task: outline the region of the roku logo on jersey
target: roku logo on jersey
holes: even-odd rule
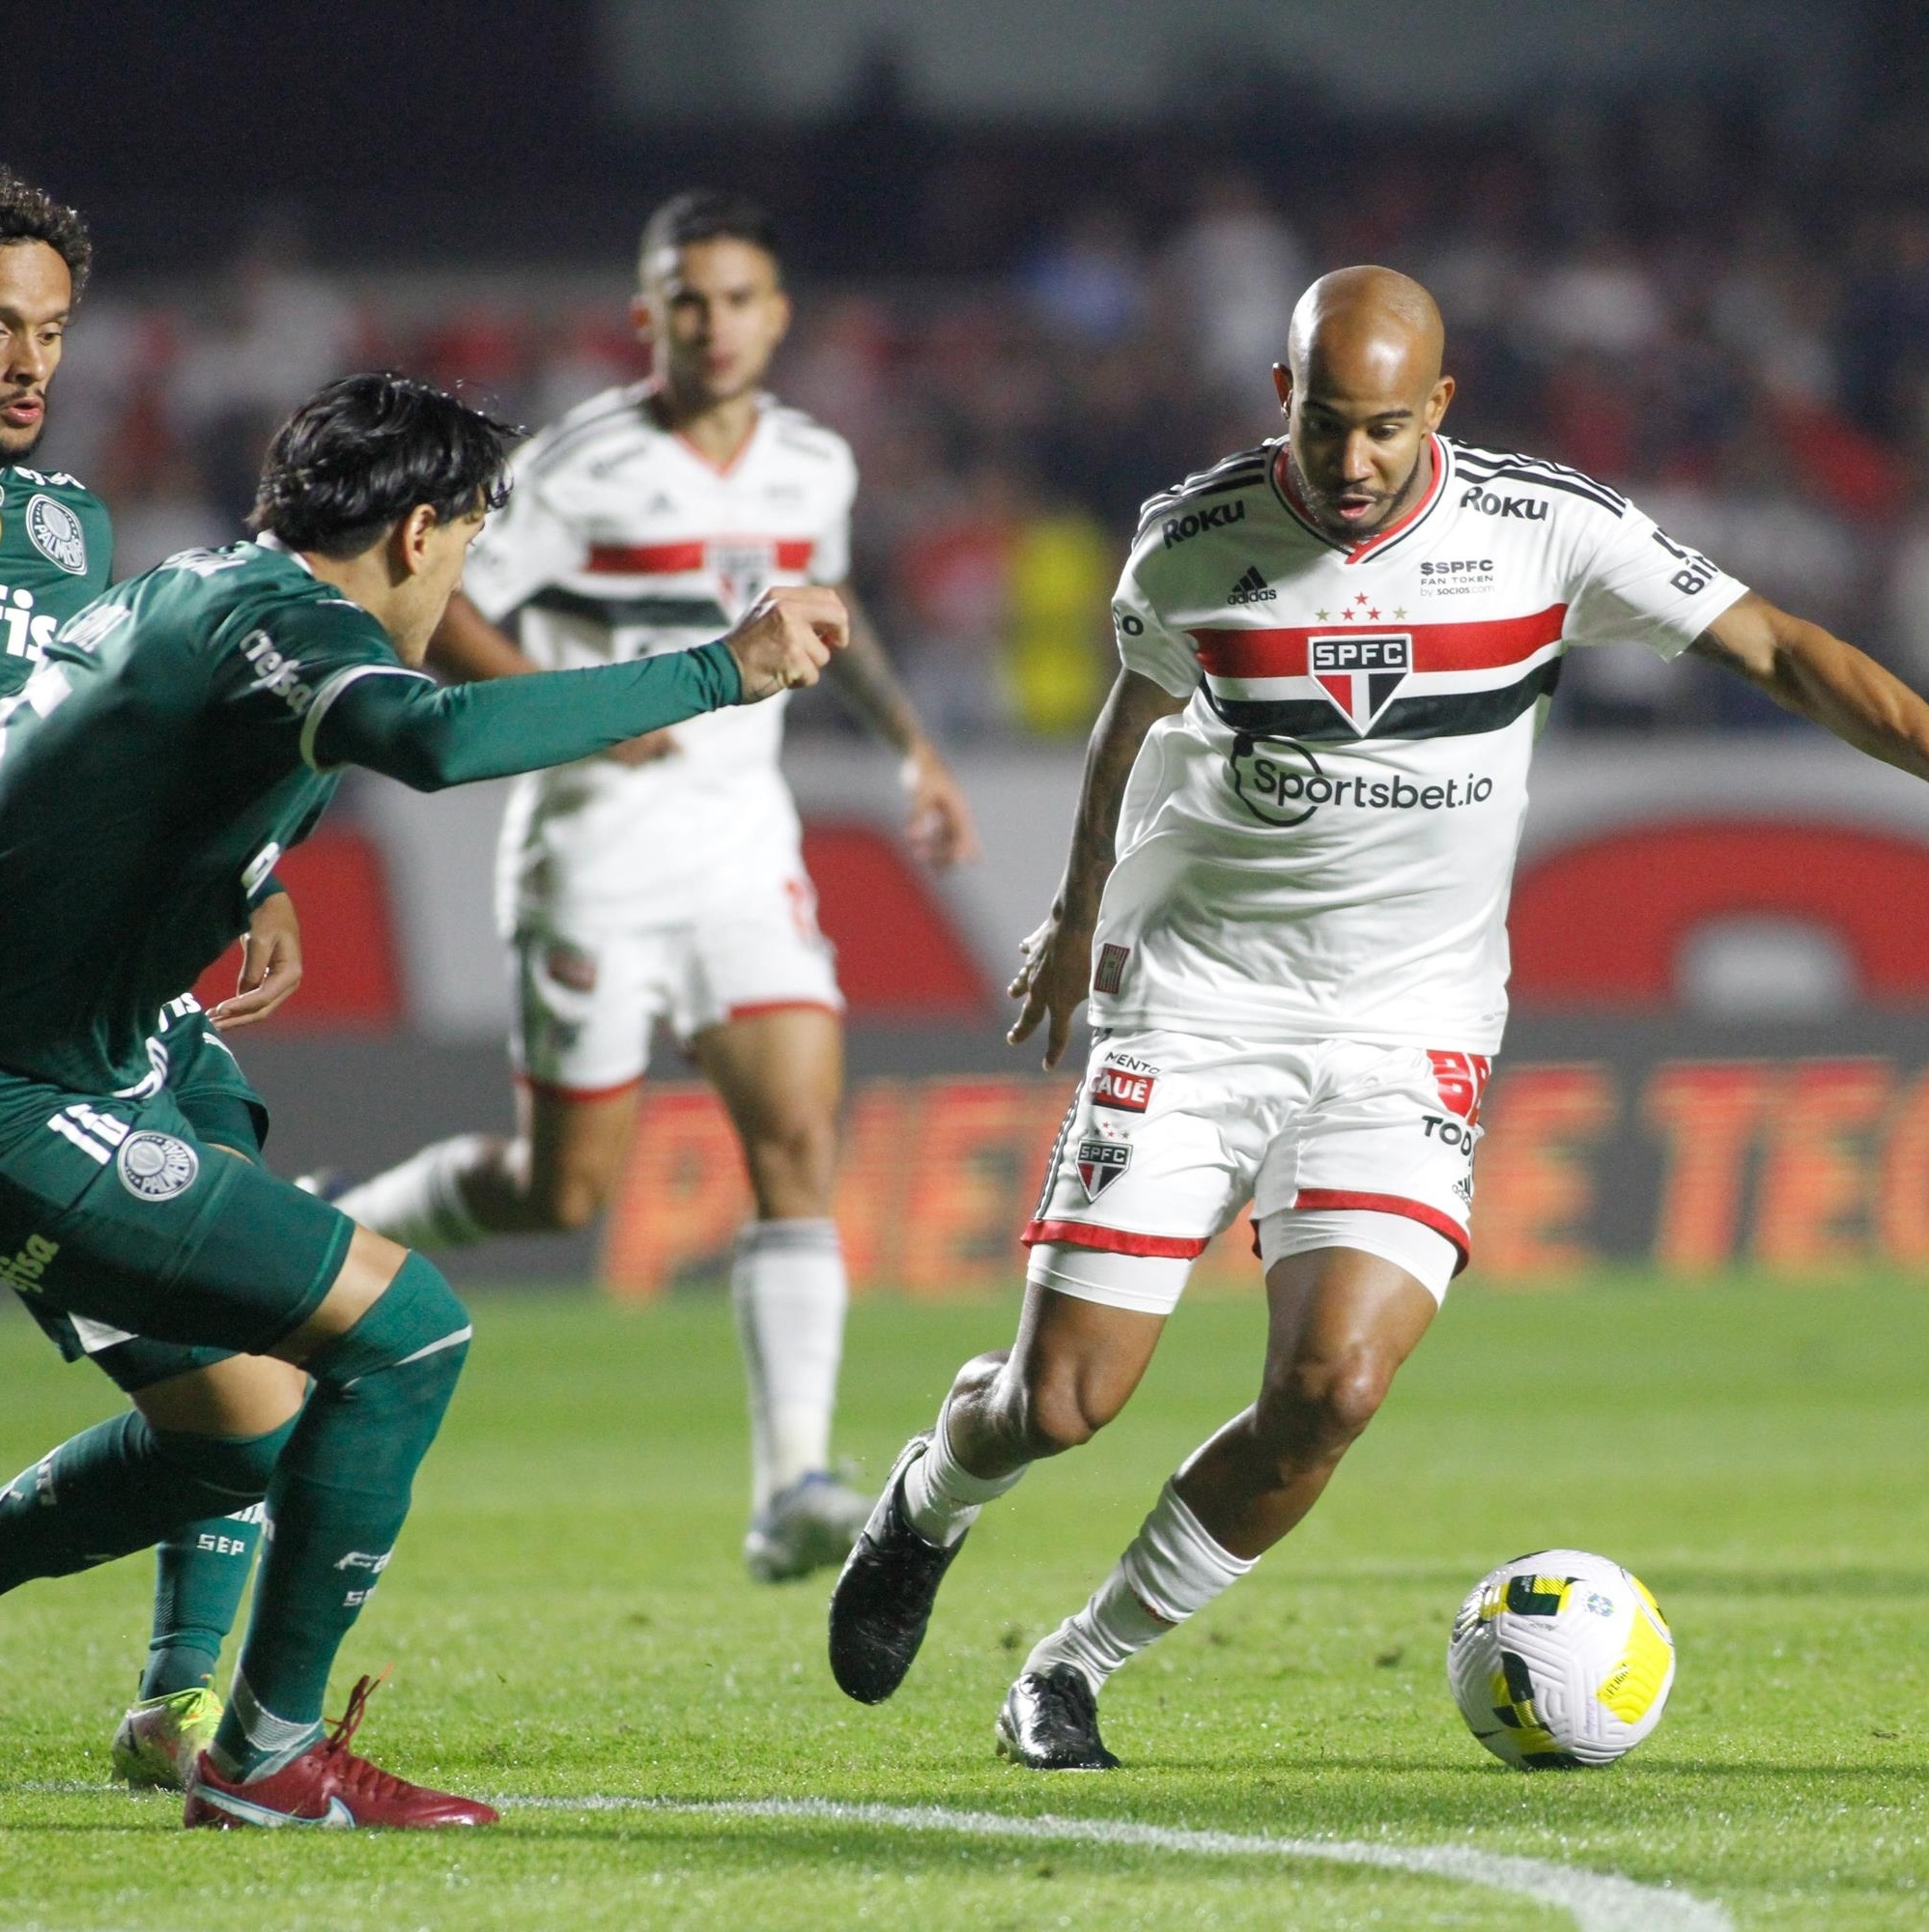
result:
[[[1241,498],[1230,504],[1211,505],[1200,511],[1166,521],[1161,527],[1163,546],[1169,548],[1185,541],[1206,529],[1230,526],[1244,520],[1246,513],[1246,502]]]
[[[1506,497],[1474,486],[1463,493],[1460,502],[1460,508],[1476,510],[1488,516],[1511,517],[1536,521],[1545,520],[1548,512],[1548,505],[1546,499]]]

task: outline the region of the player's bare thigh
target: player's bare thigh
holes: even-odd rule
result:
[[[168,1433],[223,1437],[247,1437],[269,1434],[289,1422],[301,1406],[308,1378],[292,1364],[262,1356],[235,1355],[139,1389],[130,1400],[154,1429]]]
[[[764,1219],[817,1218],[830,1214],[835,1180],[843,1075],[842,1026],[838,1015],[825,1008],[801,1004],[730,1019],[703,1030],[692,1042],[693,1055],[722,1098],[742,1142],[759,1214]]]
[[[519,1083],[517,1092],[519,1137],[508,1157],[526,1162],[526,1173],[514,1179],[537,1227],[582,1229],[602,1211],[616,1188],[635,1125],[641,1093],[641,1079],[614,1093],[580,1097],[555,1089]]]

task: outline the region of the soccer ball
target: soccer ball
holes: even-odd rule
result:
[[[1675,1653],[1672,1635],[1652,1594],[1631,1573],[1604,1557],[1574,1549],[1552,1549],[1518,1557],[1495,1569],[1469,1593],[1455,1619],[1447,1654],[1448,1682],[1473,1736],[1506,1764],[1526,1770],[1602,1766],[1617,1760],[1647,1737],[1660,1721],[1674,1680]]]

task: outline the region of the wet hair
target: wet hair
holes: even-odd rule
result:
[[[749,198],[733,193],[699,188],[680,193],[659,207],[646,223],[640,242],[638,260],[640,276],[647,281],[652,264],[664,255],[696,243],[724,239],[740,241],[763,250],[781,270],[777,226],[768,211]]]
[[[60,256],[71,273],[73,300],[77,303],[92,267],[93,243],[80,214],[0,165],[0,246],[30,241],[43,242]]]
[[[418,505],[429,505],[440,523],[500,507],[508,498],[507,453],[525,432],[461,402],[429,384],[385,371],[342,377],[319,389],[275,434],[265,459],[249,526],[295,548],[342,558],[362,553]]]

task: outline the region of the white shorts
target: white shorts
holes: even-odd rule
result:
[[[1166,1315],[1177,1303],[1194,1259],[1251,1201],[1264,1263],[1319,1245],[1354,1245],[1386,1255],[1439,1295],[1466,1258],[1479,1102],[1490,1064],[1484,1056],[1341,1039],[1291,1043],[1225,1041],[1164,1030],[1096,1037],[1086,1077],[1060,1131],[1038,1208],[1021,1238],[1034,1250],[1028,1277],[1088,1298]]]
[[[646,1070],[652,1028],[660,1018],[685,1042],[710,1027],[785,1008],[816,1008],[842,1013],[833,950],[817,928],[814,890],[800,867],[794,873],[734,895],[726,912],[714,910],[689,923],[595,931],[526,923],[512,941],[513,1012],[510,1053],[516,1074],[533,1088],[580,1100],[606,1097],[638,1082]]]

